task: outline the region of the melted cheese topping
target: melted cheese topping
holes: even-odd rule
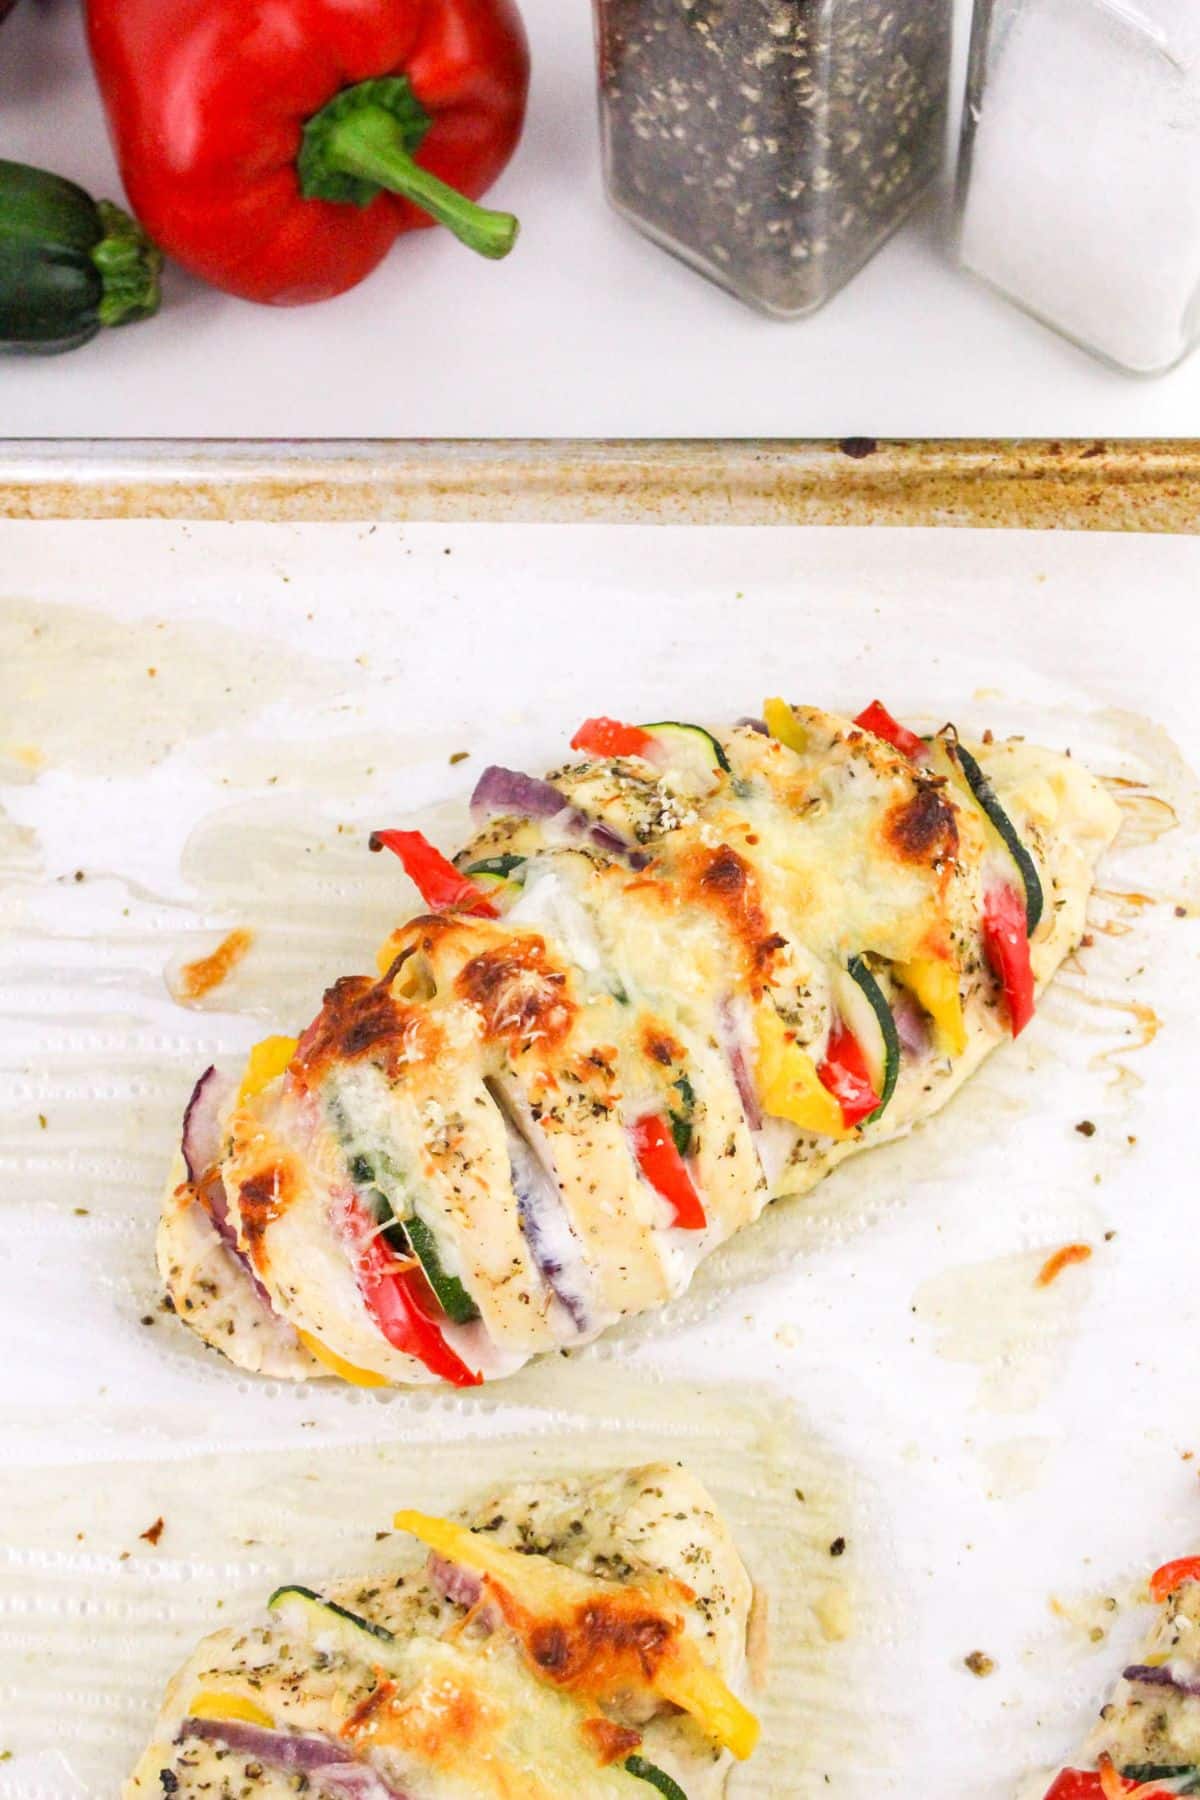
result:
[[[1128,1666],[1150,1670],[1150,1680],[1120,1679],[1087,1744],[1087,1761],[1093,1764],[1106,1753],[1119,1772],[1149,1766],[1200,1772],[1200,1594],[1200,1582],[1186,1580],[1160,1608],[1152,1628]]]
[[[728,771],[714,767],[706,792],[693,759],[677,773],[632,757],[574,764],[551,777],[567,800],[641,853],[628,855],[545,820],[494,820],[459,858],[516,857],[497,921],[458,913],[419,917],[394,933],[381,958],[382,977],[338,981],[283,1076],[245,1097],[227,1122],[222,1172],[231,1218],[277,1313],[336,1357],[392,1381],[431,1380],[427,1366],[389,1344],[361,1294],[352,1213],[382,1192],[480,1314],[477,1325],[442,1327],[471,1368],[499,1376],[540,1350],[596,1336],[617,1318],[655,1306],[686,1288],[697,1262],[776,1197],[807,1190],[845,1156],[902,1132],[937,1109],[1009,1030],[1002,996],[985,954],[982,925],[984,882],[1018,879],[1016,867],[969,792],[845,720],[796,707],[792,747],[745,727],[721,734]],[[1030,948],[1034,978],[1042,984],[1080,939],[1095,862],[1116,831],[1118,812],[1098,782],[1068,758],[1015,742],[975,750],[1040,872],[1047,906]],[[893,1096],[878,1120],[833,1130],[839,1108],[815,1081],[839,1018],[839,988],[852,958],[865,958],[889,1004],[916,1016]],[[666,1119],[705,1212],[704,1230],[685,1230],[639,1159],[632,1128],[649,1114]],[[808,1081],[808,1103],[765,1105],[788,1088],[789,1066]],[[252,1363],[237,1331],[224,1344],[234,1360]],[[767,1082],[762,1044],[775,1046]]]
[[[526,1642],[494,1606],[485,1611],[445,1599],[424,1567],[365,1582],[338,1583],[328,1597],[394,1636],[387,1643],[325,1614],[268,1613],[256,1625],[223,1631],[205,1640],[172,1682],[152,1741],[124,1792],[124,1800],[158,1800],[167,1789],[185,1800],[226,1793],[253,1800],[287,1791],[269,1754],[238,1739],[238,1721],[319,1740],[374,1772],[391,1789],[432,1800],[511,1800],[515,1794],[553,1800],[574,1792],[594,1800],[645,1800],[654,1791],[622,1766],[632,1750],[669,1774],[693,1800],[711,1800],[724,1791],[729,1760],[695,1723],[644,1692],[611,1691],[602,1702],[542,1673]],[[599,1582],[628,1615],[658,1619],[668,1595],[673,1632],[681,1631],[710,1678],[742,1686],[751,1598],[749,1579],[708,1494],[678,1466],[654,1465],[585,1480],[535,1484],[489,1498],[474,1516],[473,1532],[491,1552],[512,1558],[543,1606],[561,1582],[566,1624],[579,1587]],[[184,1722],[207,1719],[202,1733]],[[234,1722],[222,1740],[221,1719]],[[512,1604],[522,1597],[514,1577]]]

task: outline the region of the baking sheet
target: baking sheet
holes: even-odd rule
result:
[[[920,526],[1194,533],[1200,529],[1200,446],[1195,439],[880,439],[858,436],[835,440],[585,440],[268,442],[251,440],[178,442],[13,440],[0,443],[0,518],[252,520],[267,522],[338,521],[572,522]]]
[[[1000,1053],[927,1131],[847,1166],[806,1202],[778,1208],[705,1269],[692,1296],[575,1358],[555,1361],[487,1394],[437,1404],[437,1443],[536,1429],[586,1383],[613,1428],[643,1376],[699,1387],[743,1377],[757,1407],[787,1402],[798,1455],[812,1442],[857,1510],[845,1565],[870,1591],[847,1691],[878,1728],[838,1734],[821,1763],[738,1773],[738,1794],[1005,1794],[1071,1750],[1138,1626],[1137,1585],[1147,1568],[1200,1541],[1192,1361],[1197,1319],[1189,1152],[1200,964],[1196,586],[1200,548],[1188,539],[929,531],[547,526],[0,524],[0,1179],[5,1230],[0,1245],[0,1710],[0,1796],[55,1792],[55,1709],[29,1705],[31,1679],[45,1672],[40,1570],[54,1564],[56,1597],[76,1531],[114,1519],[102,1555],[116,1557],[142,1511],[154,1468],[187,1469],[218,1451],[253,1489],[283,1452],[335,1473],[345,1449],[378,1446],[428,1480],[429,1399],[259,1383],[221,1365],[157,1312],[150,1239],[162,1172],[194,1072],[274,1025],[302,1023],[331,975],[369,962],[376,940],[411,898],[395,865],[365,853],[371,827],[414,822],[452,845],[476,771],[491,759],[542,770],[586,712],[728,718],[774,691],[852,710],[878,691],[901,716],[1026,732],[1126,781],[1127,828],[1093,906],[1094,944],[1063,973],[1026,1036]],[[143,1613],[107,1604],[112,1568],[81,1562],[77,1632],[97,1671],[76,1670],[59,1710],[105,1713],[105,1671],[130,1657]],[[254,948],[213,1009],[184,1009],[170,997],[171,972],[238,924],[256,929]],[[706,1461],[738,1484],[725,1397],[688,1415]],[[1095,1246],[1092,1261],[1035,1295],[1031,1277],[1050,1248],[1079,1238]],[[133,1751],[157,1690],[110,1718],[112,1767]],[[647,1450],[678,1441],[670,1390],[639,1420]],[[819,1715],[830,1667],[814,1642],[804,1692]],[[369,1537],[381,1520],[369,1482],[346,1529]],[[804,1558],[781,1568],[796,1608],[813,1604]],[[751,1484],[768,1513],[782,1503],[779,1471],[762,1466]],[[83,1792],[100,1794],[92,1753],[67,1748]],[[997,1664],[985,1680],[963,1667],[976,1648]]]

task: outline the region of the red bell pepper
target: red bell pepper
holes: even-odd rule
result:
[[[489,918],[499,918],[498,910],[480,887],[456,868],[418,831],[385,830],[371,833],[369,847],[373,852],[386,847],[399,857],[407,874],[419,891],[427,906],[436,911],[458,910]]]
[[[631,1131],[636,1159],[643,1176],[673,1208],[676,1226],[690,1230],[703,1230],[707,1224],[704,1208],[684,1161],[676,1147],[668,1120],[661,1115],[649,1115],[636,1122]]]
[[[873,700],[854,720],[855,724],[887,742],[901,754],[915,760],[923,754],[925,746],[921,738],[897,721],[879,700]]]
[[[571,748],[602,757],[630,755],[646,756],[656,746],[652,735],[638,727],[628,725],[604,716],[586,719],[571,740]]]
[[[825,1057],[817,1071],[821,1083],[838,1100],[846,1127],[851,1128],[876,1111],[882,1102],[875,1090],[861,1045],[841,1020],[836,1020],[832,1028]]]
[[[1072,1769],[1065,1769],[1060,1773],[1044,1796],[1044,1800],[1105,1800],[1099,1774],[1093,1771],[1083,1771]]]
[[[1043,1800],[1105,1800],[1104,1792],[1099,1774],[1093,1771],[1083,1771],[1065,1768],[1058,1776],[1046,1793]]]
[[[1141,1783],[1136,1779],[1122,1776],[1110,1765],[1103,1773],[1068,1769],[1062,1771],[1045,1794],[1044,1800],[1107,1800],[1118,1795],[1135,1793],[1148,1797],[1158,1795],[1163,1800],[1172,1800],[1171,1789],[1156,1787],[1153,1782]]]
[[[432,1374],[457,1387],[481,1385],[483,1375],[472,1371],[452,1349],[425,1307],[436,1308],[436,1300],[419,1269],[397,1271],[395,1254],[378,1235],[365,1235],[359,1244],[357,1276],[360,1292],[381,1333],[394,1348],[420,1361]],[[358,1221],[366,1231],[366,1217],[360,1214]]]
[[[484,256],[504,256],[517,235],[516,219],[472,204],[507,164],[521,133],[528,83],[528,48],[514,0],[255,0],[86,0],[91,49],[125,186],[134,210],[156,244],[194,273],[232,293],[264,303],[293,304],[328,298],[357,284],[378,264],[398,235],[439,221]]]
[[[1162,1603],[1185,1581],[1200,1581],[1200,1556],[1190,1556],[1168,1562],[1155,1571],[1149,1582],[1150,1592],[1155,1601]]]
[[[985,892],[982,931],[985,955],[1003,990],[1008,1009],[1012,1036],[1017,1037],[1033,1017],[1035,1005],[1034,981],[1027,930],[1026,897],[1011,884],[998,884]]]

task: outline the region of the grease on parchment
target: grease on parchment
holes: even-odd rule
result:
[[[1057,1445],[1056,1440],[1030,1434],[1001,1440],[979,1447],[977,1453],[984,1470],[987,1498],[999,1501],[1014,1499],[1034,1491],[1041,1485],[1047,1465]]]
[[[220,809],[201,820],[186,839],[180,870],[192,896],[196,919],[206,922],[184,933],[166,976],[170,987],[178,981],[178,967],[211,941],[214,922],[251,933],[255,949],[220,986],[193,1003],[201,1009],[246,1014],[298,1033],[315,1015],[326,987],[338,976],[374,970],[375,952],[400,920],[415,911],[416,895],[396,860],[368,852],[369,828],[289,796],[271,796]],[[436,837],[439,810],[427,808],[416,814],[406,810],[405,821]]]
[[[1126,1612],[1148,1601],[1145,1580],[1135,1584],[1125,1582],[1113,1584],[1110,1588],[1071,1592],[1067,1594],[1052,1593],[1048,1600],[1048,1609],[1055,1620],[1065,1627],[1073,1649],[1094,1650],[1106,1642],[1115,1624]]]
[[[0,806],[0,883],[31,878],[41,871],[40,845],[34,828],[18,823]]]
[[[80,606],[27,601],[6,603],[0,611],[0,670],[4,671],[4,715],[0,722],[0,778],[13,782],[34,780],[48,766],[79,770],[90,775],[132,774],[160,763],[179,743],[237,724],[282,698],[302,705],[322,692],[322,671],[316,661],[264,639],[175,618],[121,620]]]
[[[618,1382],[610,1370],[573,1381],[569,1409],[489,1409],[493,1430],[465,1435],[454,1408],[435,1405],[412,1411],[390,1440],[308,1450],[290,1449],[27,1471],[18,1490],[5,1495],[0,1531],[0,1624],[8,1667],[0,1739],[19,1759],[0,1770],[0,1796],[21,1796],[21,1764],[40,1752],[63,1751],[87,1796],[110,1796],[142,1747],[168,1677],[206,1631],[251,1613],[280,1582],[382,1571],[411,1557],[407,1541],[387,1529],[398,1505],[448,1512],[511,1480],[619,1467],[662,1458],[683,1460],[710,1486],[765,1601],[770,1622],[767,1685],[755,1701],[765,1724],[761,1750],[730,1784],[735,1797],[817,1794],[887,1761],[887,1722],[854,1703],[873,1661],[895,1649],[900,1629],[885,1580],[872,1570],[870,1607],[858,1603],[870,1563],[861,1503],[847,1470],[800,1430],[786,1406],[756,1390]],[[850,1545],[831,1578],[830,1543],[841,1535]],[[153,1550],[140,1535],[161,1515],[165,1529]],[[550,1390],[526,1381],[525,1401]]]
[[[1051,1286],[1037,1286],[1037,1278],[1054,1246],[946,1269],[922,1283],[913,1299],[916,1318],[934,1331],[936,1352],[950,1361],[975,1365],[980,1369],[978,1404],[1003,1414],[1032,1411],[1055,1385],[1091,1291],[1092,1274],[1087,1263],[1067,1268]]]

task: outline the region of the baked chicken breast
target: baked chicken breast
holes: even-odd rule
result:
[[[282,1800],[301,1791],[324,1800],[555,1800],[567,1794],[590,1800],[709,1800],[723,1793],[732,1759],[751,1755],[759,1724],[738,1693],[745,1688],[751,1584],[726,1527],[704,1487],[679,1466],[653,1465],[602,1477],[533,1483],[487,1499],[465,1523],[401,1512],[394,1523],[428,1549],[424,1559],[319,1591],[295,1584],[275,1591],[260,1618],[206,1638],[170,1684],[150,1745],[123,1791],[123,1800]]]
[[[1134,1661],[1126,1667],[1089,1738],[1083,1759],[1087,1767],[1064,1769],[1047,1790],[1046,1800],[1122,1800],[1133,1794],[1140,1800],[1170,1800],[1174,1796],[1200,1794],[1200,1571],[1200,1556],[1187,1556],[1165,1564],[1151,1576],[1150,1591],[1160,1610]]]
[[[440,1381],[462,1386],[508,1374],[537,1353],[574,1346],[684,1291],[699,1262],[779,1197],[804,1193],[845,1157],[894,1137],[937,1111],[988,1052],[1029,1023],[1040,989],[1081,938],[1096,862],[1117,831],[1118,811],[1101,783],[1071,758],[1015,740],[968,745],[951,726],[924,741],[874,703],[856,721],[773,699],[759,718],[719,731],[672,721],[643,728],[590,719],[572,741],[578,757],[543,780],[491,767],[475,789],[476,836],[452,865],[415,832],[381,831],[373,842],[400,855],[428,908],[393,932],[374,972],[337,980],[304,1035],[258,1045],[241,1080],[208,1070],[194,1090],[160,1225],[159,1266],[178,1315],[240,1366],[286,1379],[332,1373],[362,1385]]]

